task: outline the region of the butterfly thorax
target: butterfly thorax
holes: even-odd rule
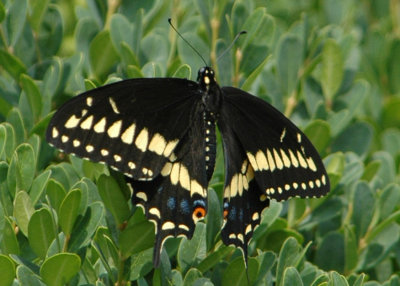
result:
[[[216,154],[216,134],[215,127],[221,105],[222,96],[220,88],[216,82],[215,78],[215,74],[213,70],[209,67],[204,67],[199,70],[198,75],[198,82],[201,90],[202,96],[202,101],[204,106],[203,117],[204,126],[205,154],[205,159],[207,176],[208,182],[211,178],[214,170]]]

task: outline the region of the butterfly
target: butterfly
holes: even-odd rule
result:
[[[123,173],[132,192],[132,203],[144,209],[147,218],[155,224],[156,237],[153,260],[155,266],[159,265],[161,251],[166,238],[182,236],[191,239],[196,223],[207,215],[207,187],[213,174],[216,157],[216,126],[221,133],[225,160],[225,179],[223,195],[223,225],[221,231],[222,240],[227,245],[233,245],[241,249],[247,262],[248,244],[256,227],[260,224],[262,210],[268,207],[271,199],[281,201],[293,197],[319,197],[325,195],[330,189],[329,179],[320,156],[305,134],[280,112],[268,103],[240,89],[232,87],[220,87],[217,83],[213,69],[207,66],[199,69],[197,82],[178,78],[141,78],[125,80],[90,90],[67,101],[53,116],[46,132],[47,141],[52,145],[68,153],[96,162],[102,162]]]

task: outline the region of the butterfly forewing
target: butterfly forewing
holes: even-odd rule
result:
[[[269,104],[258,98],[232,87],[224,87],[224,104],[221,111],[220,124],[230,124],[235,135],[253,168],[256,181],[264,193],[259,199],[263,200],[266,196],[278,200],[284,200],[290,197],[319,197],[329,192],[329,180],[322,162],[317,152],[306,136],[289,120]]]
[[[103,162],[135,179],[148,180],[155,178],[159,173],[188,129],[192,110],[201,97],[196,95],[197,89],[193,82],[181,79],[158,79],[140,79],[126,80],[89,91],[74,98],[61,107],[53,117],[47,132],[47,139],[52,145],[69,153],[98,162]]]

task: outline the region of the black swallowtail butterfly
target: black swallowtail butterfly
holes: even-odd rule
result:
[[[223,243],[241,248],[247,260],[247,245],[260,221],[262,211],[269,206],[270,199],[285,200],[291,197],[320,197],[330,190],[329,179],[319,155],[305,135],[288,119],[271,105],[256,97],[234,87],[219,87],[215,79],[214,71],[209,67],[202,67],[198,73],[198,82],[176,78],[146,78],[125,80],[88,91],[68,101],[55,113],[48,127],[46,136],[49,143],[65,152],[97,162],[102,162],[124,173],[128,184],[133,188],[132,203],[143,208],[148,219],[155,223],[156,239],[154,250],[154,264],[158,265],[162,247],[166,238],[179,236],[192,237],[196,222],[205,217],[207,210],[207,187],[213,173],[216,155],[216,125],[221,132],[225,157],[225,167],[226,171],[223,204],[224,222],[221,233]]]

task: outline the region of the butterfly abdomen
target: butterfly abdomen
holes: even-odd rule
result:
[[[203,116],[204,121],[204,125],[205,155],[205,164],[207,176],[207,180],[210,181],[211,177],[212,177],[215,165],[216,153],[216,134],[215,125],[216,123],[214,118],[214,114],[208,111],[204,111]]]

